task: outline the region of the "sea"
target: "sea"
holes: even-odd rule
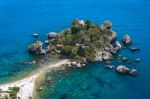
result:
[[[118,34],[117,40],[121,41],[124,34],[129,34],[133,40],[133,44],[124,50],[119,53],[119,54],[127,57],[131,60],[135,60],[136,58],[140,58],[141,62],[132,66],[127,66],[130,68],[134,68],[140,71],[137,76],[122,75],[118,74],[115,70],[110,70],[105,67],[105,63],[96,63],[90,64],[85,68],[81,69],[73,68],[69,69],[65,74],[63,73],[53,74],[51,77],[55,76],[55,81],[51,82],[53,86],[48,86],[43,90],[41,91],[40,96],[41,99],[113,99],[150,99],[150,64],[149,66],[150,58],[150,33],[150,17],[150,0],[0,0],[0,83],[4,83],[9,81],[10,79],[14,79],[20,75],[21,73],[30,72],[35,69],[40,67],[39,65],[23,64],[29,61],[35,60],[34,56],[29,54],[27,50],[28,44],[34,41],[43,40],[47,38],[46,34],[53,31],[58,32],[67,28],[71,25],[72,20],[76,18],[84,20],[89,19],[96,23],[100,25],[106,20],[110,20],[113,24],[113,30]],[[132,52],[128,49],[131,47],[137,47],[141,49],[136,52]],[[124,64],[114,59],[114,65],[116,66]],[[39,38],[33,38],[32,35],[34,33],[39,33]]]

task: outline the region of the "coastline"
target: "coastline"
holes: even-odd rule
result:
[[[32,99],[34,90],[36,78],[43,72],[48,69],[52,68],[56,68],[62,65],[67,63],[69,61],[66,59],[64,60],[62,60],[56,63],[51,64],[46,68],[41,69],[40,72],[34,74],[34,75],[27,77],[24,79],[14,82],[6,84],[0,85],[0,89],[4,90],[2,91],[6,91],[10,88],[8,87],[15,87],[13,86],[17,87],[20,87],[20,89],[18,93],[17,92],[17,97],[20,97],[22,99],[27,99],[31,98]]]

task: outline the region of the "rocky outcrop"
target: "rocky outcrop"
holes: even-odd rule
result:
[[[128,45],[132,43],[132,41],[131,37],[127,34],[125,34],[122,40],[125,45]]]
[[[102,58],[105,60],[111,60],[112,59],[112,55],[108,52],[104,51],[102,51]]]
[[[120,74],[125,74],[129,73],[130,70],[125,66],[121,65],[116,68],[117,72],[122,73]]]
[[[36,41],[38,42],[33,43],[30,45],[28,47],[29,52],[37,54],[46,54],[46,51],[42,48],[43,44],[41,41]]]
[[[111,30],[112,26],[112,23],[109,21],[104,21],[103,25],[102,26],[103,29],[106,29]]]
[[[95,61],[102,61],[102,56],[103,58],[102,53],[101,51],[100,51],[96,53],[96,56]]]

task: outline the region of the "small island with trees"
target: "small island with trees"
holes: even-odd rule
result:
[[[46,48],[43,47],[44,43],[40,41],[35,42],[31,44],[30,44],[28,48],[29,52],[39,55],[52,54],[58,55],[59,57],[60,58],[69,60],[67,64],[69,66],[83,67],[87,65],[89,63],[91,63],[99,61],[106,61],[106,63],[110,63],[113,58],[114,55],[123,48],[123,47],[119,41],[116,41],[117,35],[112,29],[112,24],[110,21],[106,21],[101,25],[95,24],[90,20],[85,20],[87,21],[76,19],[74,19],[70,27],[64,30],[59,33],[51,32],[48,34],[48,38],[45,42]],[[139,72],[135,69],[131,69],[131,70],[125,66],[121,65],[116,68],[116,69],[119,73],[135,75]],[[131,37],[127,34],[125,34],[122,40],[123,44],[126,46],[131,45],[132,41]],[[125,61],[126,59],[127,61],[127,57],[118,56],[120,57],[119,58]],[[131,48],[131,51],[135,51],[140,50],[137,48]],[[107,67],[111,69],[115,66],[108,64]],[[37,38],[39,34],[34,34],[33,36]],[[136,58],[135,62],[139,62],[141,60]]]

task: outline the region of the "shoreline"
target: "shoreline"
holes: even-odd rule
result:
[[[8,87],[15,87],[13,86],[17,87],[20,87],[20,89],[18,93],[17,92],[17,97],[20,97],[22,99],[29,99],[31,97],[32,97],[31,99],[33,99],[33,94],[35,85],[36,78],[43,72],[48,69],[52,68],[56,68],[59,67],[64,64],[67,64],[68,60],[66,59],[59,61],[56,63],[50,64],[48,67],[44,68],[37,73],[36,73],[33,75],[25,78],[21,80],[19,80],[15,82],[4,84],[0,85],[0,89],[4,90],[2,91],[6,91],[10,88]],[[1,93],[0,92],[1,96],[3,96],[3,93]]]

